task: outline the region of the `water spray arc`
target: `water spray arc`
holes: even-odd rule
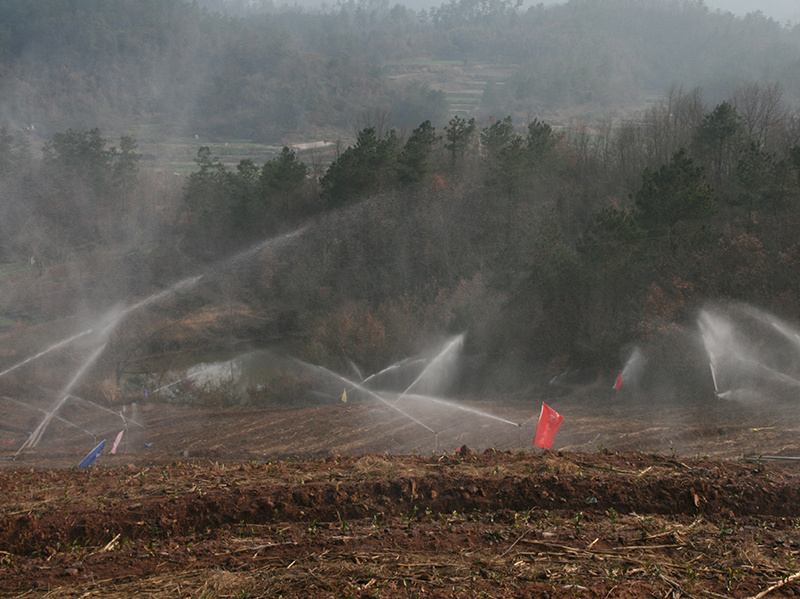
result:
[[[144,429],[144,425],[134,419],[126,418],[123,414],[91,401],[70,393],[69,398],[89,405],[95,408],[115,416],[119,416],[126,427],[130,423]]]
[[[205,273],[189,276],[174,283],[168,287],[149,296],[140,301],[125,308],[119,313],[119,320],[138,310],[173,294],[188,290],[195,286],[212,272],[233,268],[235,265],[265,249],[280,246],[300,236],[305,229],[301,229],[276,237],[265,240],[232,256],[219,261],[214,266],[212,271]]]
[[[107,413],[121,419],[124,430],[127,431],[130,425],[134,425],[142,429],[146,428],[143,424],[139,422],[134,418],[126,418],[123,413],[112,410],[107,407],[70,393],[65,399],[65,402],[70,399],[87,405],[93,408]],[[79,430],[93,436],[96,442],[97,433],[88,430],[67,419],[54,414],[52,418],[56,420]],[[2,398],[13,403],[44,413],[47,417],[48,411],[42,408],[30,405],[20,401],[7,397]],[[44,392],[54,395],[58,395],[55,391],[41,388]]]
[[[51,418],[56,420],[66,425],[74,428],[95,438],[96,438],[96,433],[88,430],[70,421],[53,414]],[[40,412],[47,416],[48,412],[42,408],[28,404],[3,395],[2,399],[28,409]]]
[[[726,311],[705,309],[698,314],[698,326],[703,345],[708,358],[709,368],[716,397],[720,399],[753,399],[775,397],[771,393],[781,394],[783,389],[800,386],[800,379],[792,372],[797,370],[800,357],[800,334],[791,326],[771,315],[751,306],[735,304],[727,307]]]
[[[6,369],[0,373],[0,377],[10,373],[15,370],[50,353],[67,345],[80,338],[93,332],[92,328],[84,331],[58,342],[53,344],[49,347],[42,351],[22,361],[17,364]]]
[[[397,405],[401,399],[422,402],[428,404],[435,404],[506,424],[516,427],[521,432],[524,422],[516,422],[476,408],[430,395],[408,392],[408,388],[393,398],[394,392],[380,391],[367,387],[366,384],[374,375],[367,377],[361,384],[351,380],[322,366],[309,364],[304,362],[298,361],[302,366],[320,371],[338,380],[338,382],[345,385],[347,391],[357,390],[375,399],[433,434],[435,439],[435,452],[439,452],[439,435],[444,429],[437,430]],[[446,345],[445,349],[437,357],[448,354],[464,337],[460,336]],[[379,372],[379,374],[398,368],[401,363],[397,363]],[[419,375],[412,386],[422,379]],[[431,371],[426,368],[428,376]]]
[[[365,378],[361,383],[365,385],[372,382],[389,373],[399,371],[405,367],[409,367],[418,364],[424,364],[425,360],[421,358],[414,359],[410,358],[406,358],[387,367],[376,373],[374,373]]]
[[[794,386],[800,386],[800,380],[796,379],[754,360],[743,359],[741,362],[749,364],[766,373],[778,380]]]
[[[80,399],[72,393],[98,361],[108,345],[109,337],[128,316],[157,302],[174,293],[186,292],[222,270],[230,270],[260,252],[269,248],[275,249],[290,243],[304,233],[304,229],[300,228],[293,232],[262,241],[245,250],[218,262],[205,272],[184,278],[171,285],[127,306],[118,307],[106,316],[89,348],[93,350],[72,375],[68,382],[57,394],[55,402],[15,455],[24,449],[38,447],[52,419],[63,420],[57,414],[69,399]],[[439,432],[421,419],[396,404],[405,398],[438,404],[518,427],[523,425],[478,409],[465,406],[425,394],[443,376],[463,345],[464,339],[463,333],[447,341],[442,349],[422,369],[413,381],[399,395],[374,389],[379,376],[409,364],[426,364],[421,360],[404,361],[371,375],[359,383],[326,370],[345,384],[377,400],[406,418],[434,434],[438,451]],[[52,345],[43,351],[0,373],[2,376],[28,363],[95,331],[89,329]],[[175,381],[156,389],[156,393],[179,383]],[[353,366],[359,379],[363,378],[357,368]],[[89,401],[90,405],[113,412]],[[127,429],[128,422],[124,416],[120,414]],[[130,421],[140,426],[138,422]]]
[[[119,322],[126,316],[140,309],[158,301],[165,297],[190,288],[202,280],[205,275],[201,274],[185,278],[167,288],[153,294],[144,299],[121,310],[115,325]]]
[[[346,385],[350,386],[351,389],[355,389],[373,397],[429,431],[436,434],[436,431],[421,421],[397,407],[390,401],[383,397],[377,392],[336,373],[322,366],[320,366],[303,363],[306,366],[320,370],[327,374],[336,378]]]
[[[40,424],[36,428],[15,454],[16,457],[24,448],[33,448],[37,446],[50,423],[53,418],[69,397],[72,389],[78,384],[89,369],[96,361],[105,349],[107,342],[105,342],[95,350],[60,393],[59,398]]]
[[[407,398],[420,400],[425,402],[429,402],[466,412],[481,417],[493,420],[516,427],[518,430],[518,443],[522,447],[522,429],[525,422],[515,422],[479,409],[464,405],[451,401],[435,397],[424,395],[411,394],[406,396]],[[437,434],[437,452],[438,450],[438,432]],[[446,430],[447,426],[439,431]]]
[[[160,292],[147,299],[122,310],[111,310],[102,320],[104,324],[101,330],[97,332],[98,345],[88,358],[84,361],[64,388],[58,393],[56,401],[50,410],[46,411],[43,419],[17,451],[15,457],[26,448],[36,448],[53,418],[72,424],[56,416],[57,413],[69,398],[74,396],[70,393],[83,378],[100,357],[108,344],[108,338],[121,321],[124,316],[164,293]],[[54,344],[45,350],[33,356],[0,374],[1,376],[56,349],[64,346],[79,338],[95,331],[93,329],[89,329]],[[181,281],[179,285],[185,285],[187,281]]]
[[[442,371],[447,367],[448,363],[454,361],[457,357],[457,353],[463,346],[466,335],[462,333],[445,344],[443,348],[423,369],[413,382],[393,400],[393,404],[398,404],[403,398],[414,399],[434,403],[473,414],[482,417],[496,420],[508,424],[521,427],[523,423],[517,423],[481,410],[431,395],[422,393],[412,393],[413,389],[435,376],[441,377]],[[365,385],[372,377],[399,367],[406,361],[402,361],[381,371],[376,375],[372,375],[363,381]]]
[[[437,373],[437,369],[441,369],[444,364],[446,359],[452,359],[456,356],[452,355],[463,346],[464,338],[464,334],[460,334],[448,343],[439,354],[437,354],[410,385],[395,399],[395,404],[399,401],[414,388],[428,377]]]
[[[703,343],[709,362],[709,367],[715,394],[717,398],[723,397],[724,392],[720,391],[720,385],[718,373],[720,358],[726,348],[731,348],[735,346],[734,341],[733,327],[729,321],[711,313],[707,310],[702,310],[698,318],[698,325]]]
[[[641,376],[643,370],[647,362],[647,359],[638,347],[634,347],[620,372],[618,377],[620,384],[625,384],[626,388],[631,383],[636,384]]]
[[[103,325],[98,334],[97,348],[84,362],[60,393],[56,402],[43,419],[15,454],[16,457],[24,448],[33,448],[37,446],[51,421],[71,395],[71,391],[82,379],[99,358],[107,345],[109,337],[119,324],[129,315],[172,294],[191,289],[208,275],[204,273],[184,278],[164,289],[126,307],[113,309],[102,319]],[[292,232],[276,237],[269,238],[217,263],[214,268],[218,271],[222,268],[229,270],[244,260],[268,248],[276,248],[288,243],[302,234],[304,229],[300,228]],[[43,351],[0,373],[1,376],[95,331],[89,329],[52,345]]]
[[[176,380],[161,386],[152,391],[153,396],[154,395],[171,388],[182,382],[199,378],[208,371],[216,369],[216,366],[209,366],[182,377]],[[227,363],[232,365],[233,359]]]
[[[410,399],[417,399],[422,401],[434,403],[466,412],[485,418],[494,420],[514,426],[521,427],[524,423],[515,422],[479,409],[464,405],[451,401],[427,395],[410,394],[406,396]]]
[[[321,370],[326,373],[339,379],[340,381],[354,389],[358,390],[378,400],[388,407],[396,411],[408,419],[419,425],[433,434],[435,440],[434,444],[435,448],[434,451],[438,453],[439,447],[439,432],[429,426],[423,422],[395,405],[396,402],[389,401],[376,392],[360,384],[350,380],[321,366],[315,366],[313,367]]]
[[[774,319],[771,323],[773,327],[800,349],[800,334],[792,330],[786,325]]]

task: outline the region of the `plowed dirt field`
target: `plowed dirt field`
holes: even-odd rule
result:
[[[435,433],[369,406],[352,404],[291,410],[212,413],[143,405],[123,451],[104,455],[87,471],[75,467],[92,444],[59,437],[57,426],[36,449],[22,451],[12,460],[13,443],[5,444],[0,480],[0,597],[546,597],[787,597],[800,593],[800,476],[792,457],[800,455],[796,420],[774,412],[704,406],[691,410],[553,404],[565,417],[553,450],[543,451],[530,445],[538,405],[517,405],[502,412],[502,419],[453,420]]]

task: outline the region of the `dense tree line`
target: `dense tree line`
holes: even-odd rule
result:
[[[670,333],[670,324],[690,318],[700,302],[708,298],[739,299],[787,313],[800,310],[800,290],[795,282],[800,163],[800,148],[793,114],[782,102],[768,110],[774,88],[747,86],[714,107],[705,106],[697,91],[671,90],[640,123],[592,124],[590,140],[584,128],[558,130],[537,119],[519,128],[510,117],[481,125],[456,117],[439,130],[426,121],[405,138],[390,130],[379,137],[372,127],[361,130],[354,145],[342,151],[319,182],[308,180],[290,192],[306,207],[310,191],[318,197],[319,232],[284,272],[287,282],[301,278],[303,288],[288,292],[301,317],[306,341],[323,334],[313,346],[333,352],[334,338],[326,326],[308,324],[356,306],[384,327],[386,352],[401,351],[403,334],[394,321],[415,322],[414,330],[469,331],[473,351],[481,351],[489,364],[494,357],[522,354],[535,363],[612,368],[624,344]],[[758,101],[770,122],[750,126],[739,111]],[[355,344],[346,351],[367,363],[382,353],[359,351]],[[676,117],[673,108],[688,105],[699,109],[683,117]],[[637,167],[636,181],[629,176],[632,161]],[[318,293],[307,293],[309,283]]]
[[[234,168],[225,167],[205,146],[198,149],[195,170],[179,188],[148,180],[139,168],[135,139],[124,138],[113,148],[97,129],[57,133],[45,145],[39,160],[16,137],[3,130],[0,141],[3,186],[25,194],[25,202],[5,206],[3,254],[8,259],[33,255],[49,264],[82,262],[99,253],[111,254],[107,299],[165,285],[202,264],[217,264],[239,251],[293,230],[305,231],[287,255],[269,254],[242,266],[217,288],[227,301],[256,306],[265,319],[255,327],[264,339],[290,341],[300,356],[339,367],[350,359],[372,369],[410,353],[420,334],[468,332],[468,349],[483,367],[471,372],[479,380],[509,356],[551,371],[572,367],[614,369],[625,344],[669,339],[705,299],[743,300],[794,318],[800,311],[800,237],[796,228],[800,197],[800,135],[795,117],[774,86],[747,85],[717,105],[707,105],[698,90],[671,89],[639,122],[595,122],[558,129],[536,118],[523,127],[511,118],[482,122],[455,116],[439,129],[426,120],[408,134],[366,126],[318,179],[289,147],[261,166],[245,159]],[[155,192],[171,198],[154,217],[149,199]],[[145,240],[135,238],[143,222],[154,224]]]

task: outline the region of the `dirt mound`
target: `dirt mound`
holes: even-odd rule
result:
[[[771,597],[793,596],[800,545],[800,477],[795,461],[772,461],[771,456],[799,456],[798,421],[790,414],[728,405],[621,406],[602,398],[593,403],[555,404],[566,419],[557,436],[558,451],[544,452],[530,445],[539,403],[471,405],[500,419],[465,411],[425,411],[425,427],[384,406],[353,403],[295,409],[207,411],[161,405],[134,406],[122,415],[130,422],[118,455],[105,454],[87,471],[75,466],[100,438],[115,438],[123,419],[116,414],[74,411],[66,414],[77,427],[54,421],[38,448],[16,452],[32,422],[6,423],[0,474],[0,596],[95,597],[246,597],[269,596],[300,597],[751,597],[768,590]],[[108,431],[92,429],[107,415]]]
[[[239,596],[366,597],[451,596],[534,597],[749,596],[789,579],[800,550],[800,476],[797,470],[772,464],[678,458],[637,453],[518,453],[462,450],[436,457],[374,455],[335,457],[314,461],[225,464],[191,459],[158,466],[129,466],[75,470],[0,470],[0,492],[5,499],[0,512],[0,590],[10,598],[33,588],[49,597],[154,596]],[[771,593],[792,593],[791,581]]]

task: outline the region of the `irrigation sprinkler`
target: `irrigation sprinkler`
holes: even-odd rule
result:
[[[50,417],[62,423],[77,429],[91,436],[96,439],[96,433],[88,430],[55,414]],[[48,414],[48,412],[42,408],[36,406],[32,406],[21,401],[5,396],[3,396],[2,399],[32,410]],[[24,448],[24,444],[20,449]],[[15,455],[15,457],[19,452],[19,450]]]
[[[48,412],[46,416],[20,448],[15,455],[19,454],[25,447],[36,447],[54,415],[61,407],[70,395],[71,390],[82,378],[86,372],[96,361],[106,347],[107,342],[104,342],[86,361],[61,392],[61,398],[57,400],[52,409]]]
[[[767,461],[800,461],[800,456],[773,456],[753,455],[749,455],[744,458],[749,461],[753,461],[757,462],[766,460]]]
[[[356,364],[351,360],[348,360],[350,366],[356,375],[362,383],[364,382],[364,378],[360,370]]]
[[[36,446],[56,413],[70,396],[70,391],[79,381],[104,351],[110,335],[124,318],[133,312],[157,301],[166,296],[192,287],[205,277],[206,273],[184,278],[166,288],[124,308],[116,308],[108,312],[101,321],[103,325],[98,335],[100,345],[85,362],[61,392],[58,399],[42,421],[19,449],[15,456],[24,448]],[[305,228],[299,228],[294,231],[283,235],[266,239],[216,264],[216,270],[229,270],[245,259],[269,247],[278,247],[289,242],[303,233]],[[92,332],[94,329],[89,329],[52,345],[39,353],[1,372],[0,377],[77,339]]]
[[[452,349],[463,344],[464,334],[462,333],[456,337],[442,349],[442,351],[433,358],[428,365],[424,368],[413,382],[395,399],[395,403],[399,402],[406,395],[430,372],[435,368],[439,366],[442,361],[448,356]]]
[[[713,383],[715,392],[715,395],[719,398],[721,397],[718,386],[716,374],[713,361],[710,361],[709,364],[710,369]]]
[[[435,452],[438,453],[438,432],[418,419],[399,408],[392,402],[386,399],[376,392],[360,384],[350,380],[326,368],[321,366],[304,363],[308,366],[319,369],[328,374],[338,379],[345,384],[350,386],[352,389],[356,389],[365,393],[384,403],[387,406],[434,434],[435,440]]]
[[[105,317],[105,325],[98,333],[99,339],[103,341],[84,363],[60,393],[60,397],[42,421],[15,454],[15,458],[26,447],[36,447],[53,417],[71,395],[72,388],[82,379],[85,374],[101,355],[108,343],[107,339],[124,317],[139,308],[157,300],[165,295],[176,291],[183,287],[191,286],[201,279],[203,275],[198,275],[184,279],[164,290],[154,294],[139,302],[119,311],[113,310]],[[71,341],[93,330],[90,329],[51,347],[26,361],[27,362]]]
[[[122,412],[121,412],[116,413],[120,416],[127,430],[128,424],[130,423],[138,426],[143,429],[146,429],[146,426],[135,420],[130,418],[126,418]]]
[[[143,429],[146,428],[143,424],[131,419],[126,419],[122,412],[117,412],[107,407],[89,400],[73,394],[69,394],[69,398],[79,401],[106,412],[113,415],[118,416],[122,419],[124,425],[127,427],[128,422],[137,425]],[[42,387],[38,387],[43,391],[54,395],[58,392]]]
[[[73,399],[113,415],[121,418],[124,432],[128,433],[131,424],[138,426],[142,429],[146,429],[145,425],[132,418],[126,418],[122,411],[117,412],[99,404],[73,394],[69,394],[69,398]],[[90,432],[62,418],[55,416],[57,420],[76,427],[85,432]],[[125,438],[125,452],[128,453],[128,436],[126,433]],[[40,387],[40,389],[48,393],[55,394],[55,391]],[[96,444],[96,433],[89,433],[92,434]],[[39,408],[36,409],[45,413],[47,412]],[[24,405],[23,402],[14,402]],[[12,401],[16,401],[10,398],[6,398]]]
[[[703,344],[707,353],[716,396],[721,399],[732,397],[738,390],[720,391],[720,383],[725,381],[720,378],[720,374],[725,374],[725,369],[736,369],[738,375],[755,375],[760,377],[767,376],[773,380],[794,386],[800,386],[800,380],[792,376],[767,365],[771,360],[763,360],[761,355],[753,357],[754,348],[763,347],[747,340],[737,329],[737,322],[707,309],[699,314],[698,323]],[[780,335],[782,339],[789,341],[796,348],[800,348],[800,336],[790,325],[783,323],[774,317],[752,307],[745,306],[739,308],[739,313],[754,319],[768,328],[759,331],[762,335],[771,331]],[[774,356],[779,349],[767,347],[766,357]]]
[[[314,366],[323,371],[338,378],[343,382],[353,388],[372,396],[424,428],[436,435],[436,431],[416,418],[412,416],[403,410],[397,407],[390,401],[386,399],[376,392],[333,372],[326,368],[321,366]]]
[[[298,361],[305,366],[319,370],[337,379],[351,389],[359,390],[372,397],[434,434],[435,453],[439,453],[439,435],[444,429],[435,430],[397,405],[401,399],[414,400],[441,405],[449,408],[458,410],[513,426],[518,428],[518,442],[522,447],[522,429],[524,422],[516,422],[480,409],[433,396],[418,394],[409,394],[408,389],[392,400],[386,399],[386,392],[380,393],[365,386],[373,375],[368,377],[361,383],[357,383],[322,366],[314,365]],[[397,367],[396,364],[381,372]]]
[[[627,386],[632,383],[636,383],[640,379],[642,371],[647,361],[647,359],[638,347],[634,347],[619,374],[613,387],[615,391],[620,389],[623,383]]]

